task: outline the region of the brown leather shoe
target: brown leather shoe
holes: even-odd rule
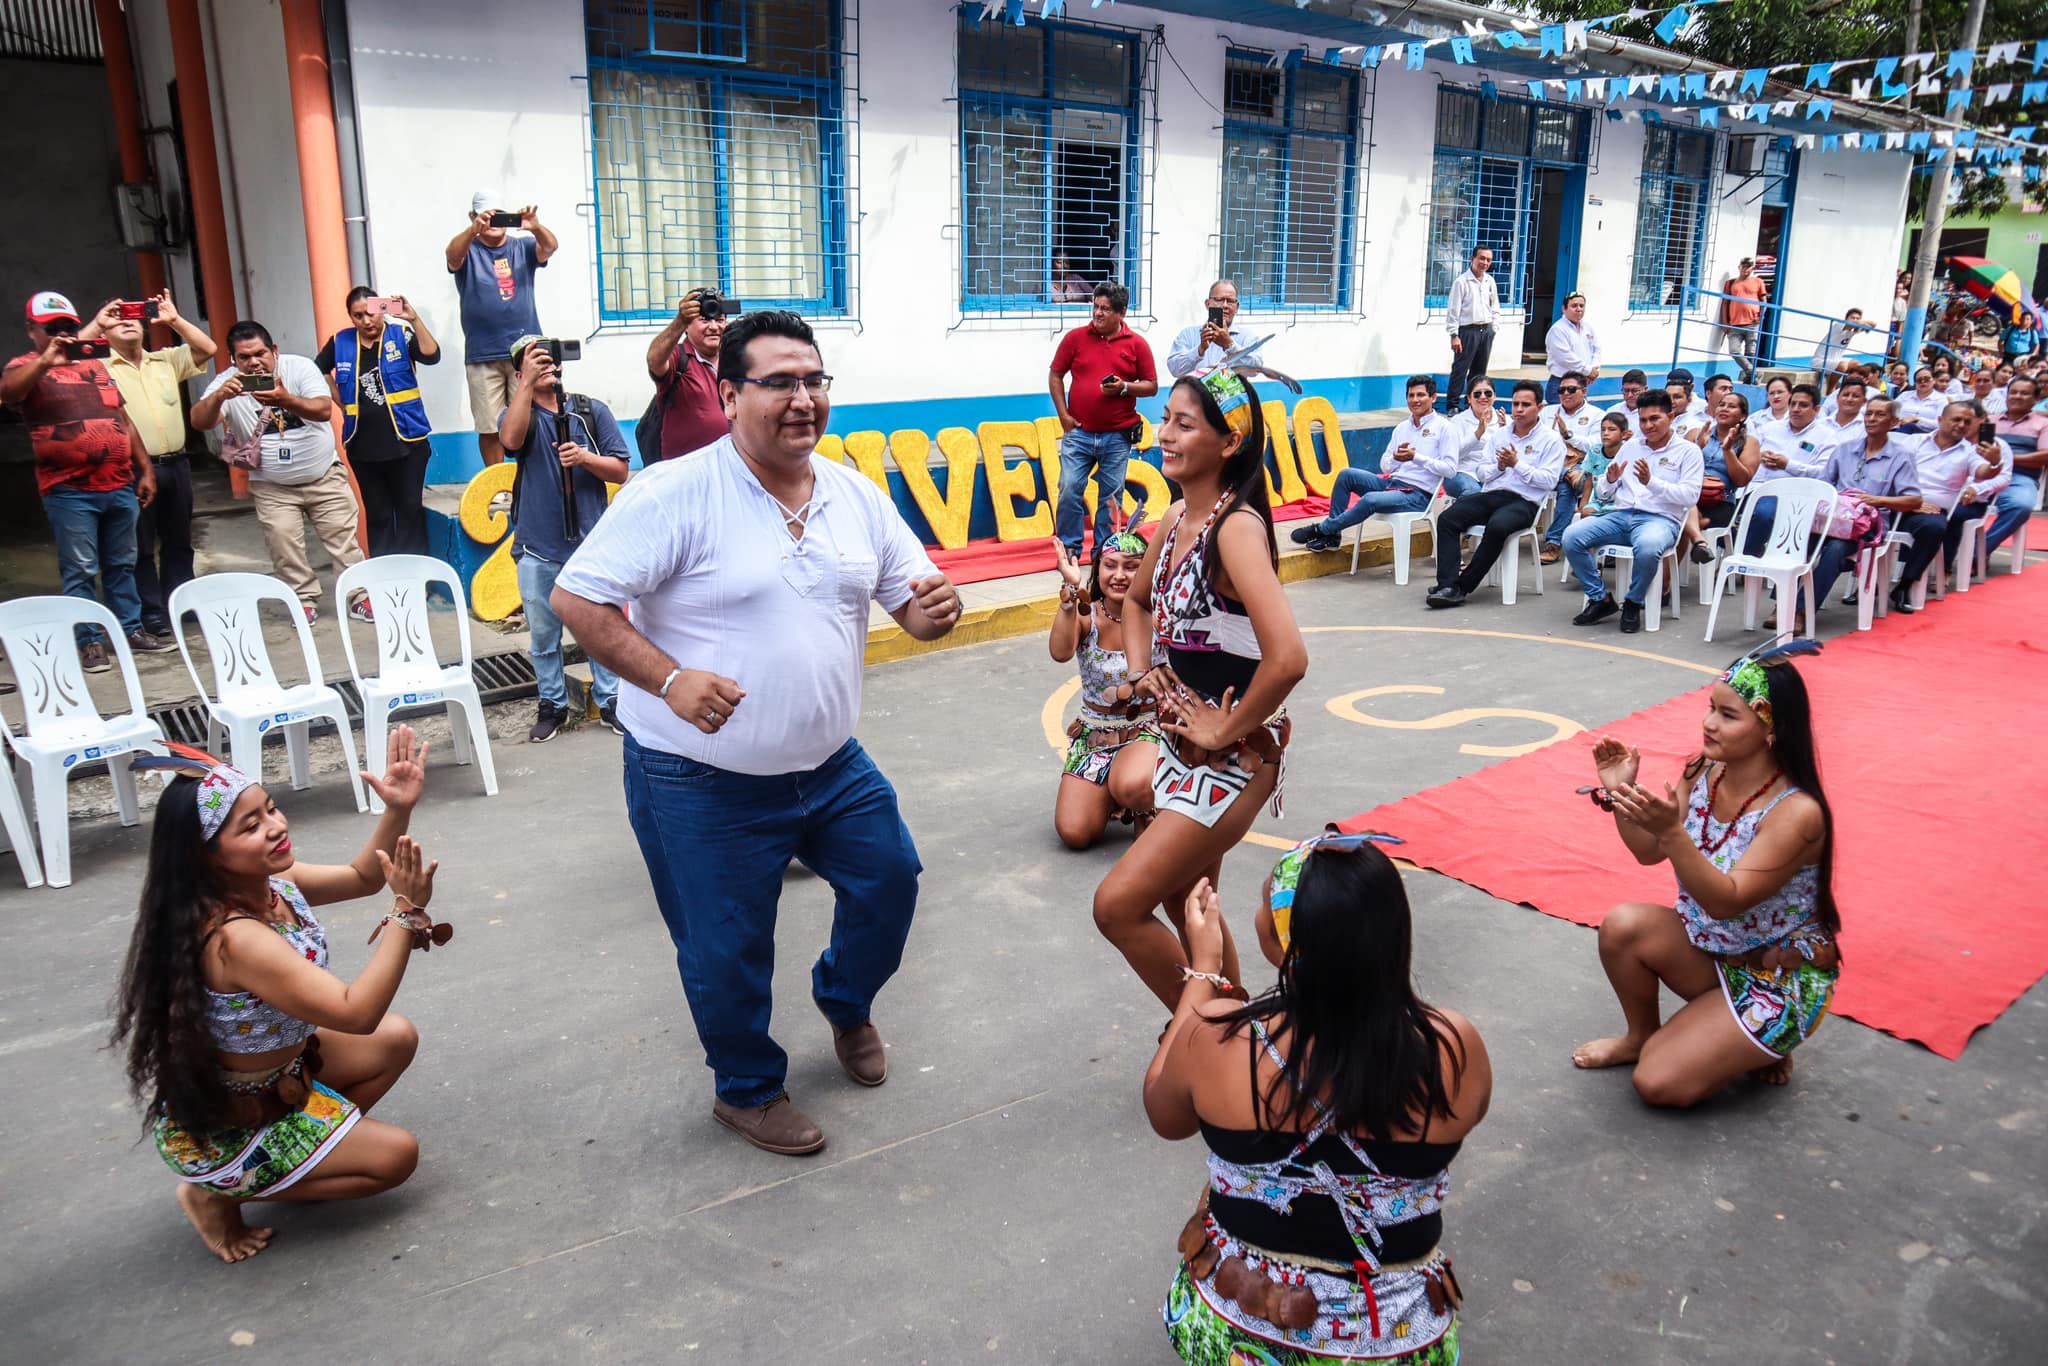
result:
[[[1562,557],[1561,545],[1546,542],[1543,546],[1540,553],[1540,563],[1544,565],[1556,564]]]
[[[884,1044],[875,1026],[870,1021],[851,1029],[843,1030],[835,1025],[833,1031],[835,1052],[848,1076],[863,1086],[874,1087],[883,1084],[887,1077],[887,1062]]]
[[[786,1092],[757,1107],[734,1107],[721,1100],[714,1100],[713,1116],[716,1121],[735,1132],[756,1148],[780,1155],[804,1155],[814,1153],[825,1147],[826,1138],[821,1129],[793,1104]]]

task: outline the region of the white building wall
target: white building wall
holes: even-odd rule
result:
[[[1904,156],[1848,152],[1823,153],[1802,153],[1791,221],[1787,284],[1782,302],[1789,307],[1840,318],[1849,307],[1861,307],[1868,323],[1888,328],[1897,270],[1906,232],[1906,209],[1910,164]],[[1794,319],[1803,338],[1821,326],[1816,319]]]

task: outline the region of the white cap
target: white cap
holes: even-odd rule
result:
[[[472,215],[482,213],[489,209],[498,208],[501,197],[497,191],[485,189],[476,191],[473,195],[471,209]]]

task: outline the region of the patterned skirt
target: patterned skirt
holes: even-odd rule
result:
[[[1374,1360],[1392,1366],[1455,1366],[1459,1359],[1458,1322],[1454,1317],[1446,1331],[1430,1344],[1395,1356],[1364,1358],[1327,1355],[1284,1344],[1231,1322],[1207,1300],[1186,1265],[1181,1265],[1164,1305],[1164,1322],[1176,1353],[1190,1366],[1326,1366],[1358,1360]]]
[[[1117,729],[1091,729],[1084,727],[1071,738],[1063,766],[1063,775],[1078,777],[1096,786],[1106,785],[1111,766],[1126,744],[1144,742],[1164,748],[1164,738],[1148,719]]]
[[[1281,816],[1285,769],[1285,750],[1292,727],[1284,709],[1265,723],[1260,743],[1276,756],[1269,761],[1255,754],[1250,758],[1251,768],[1245,765],[1250,743],[1241,742],[1230,750],[1211,753],[1207,762],[1191,765],[1183,760],[1172,743],[1162,743],[1153,777],[1155,812],[1176,812],[1212,829],[1249,786],[1259,767],[1268,762],[1280,764],[1280,773],[1269,802],[1274,816]]]
[[[161,1115],[152,1131],[159,1153],[179,1178],[219,1194],[240,1198],[277,1194],[307,1175],[335,1148],[361,1115],[355,1104],[320,1082],[310,1080],[310,1091],[302,1108],[288,1110],[282,1117],[256,1128],[234,1127],[198,1134]]]
[[[1724,959],[1716,961],[1723,993],[1739,1027],[1764,1052],[1778,1059],[1787,1056],[1813,1033],[1826,1015],[1839,974],[1839,967],[1822,969],[1805,962],[1791,968],[1768,969],[1752,967],[1742,962]]]

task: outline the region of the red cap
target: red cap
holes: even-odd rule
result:
[[[41,325],[60,320],[68,320],[75,323],[82,321],[70,300],[64,295],[51,291],[40,291],[31,296],[26,305],[25,313],[28,321]]]

